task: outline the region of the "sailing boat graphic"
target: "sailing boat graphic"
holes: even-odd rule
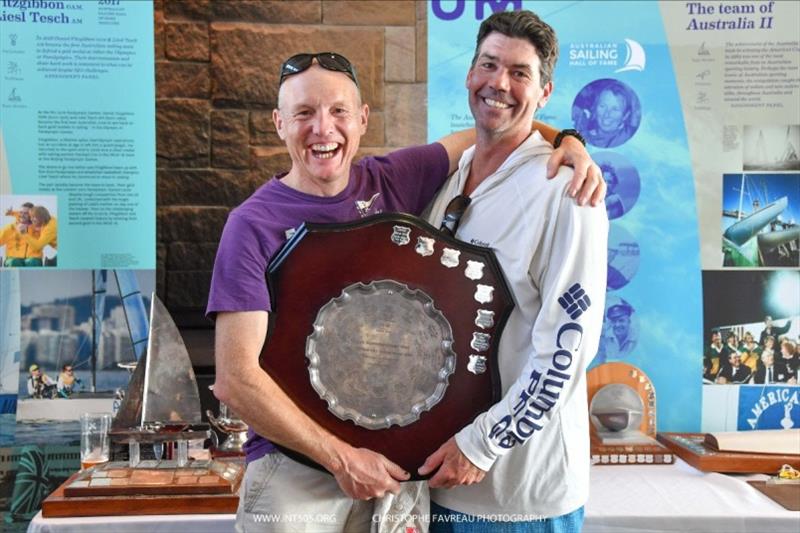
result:
[[[646,64],[646,55],[642,46],[636,41],[626,38],[625,40],[627,51],[626,59],[624,65],[614,72],[617,73],[628,71],[644,71]]]

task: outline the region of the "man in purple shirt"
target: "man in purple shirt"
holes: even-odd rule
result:
[[[229,215],[220,243],[213,274],[207,314],[216,320],[216,372],[215,395],[241,415],[253,431],[246,448],[248,464],[237,521],[240,531],[258,526],[257,512],[278,516],[268,527],[271,532],[286,527],[310,527],[313,531],[369,530],[372,513],[372,503],[363,501],[397,492],[409,474],[382,455],[367,449],[356,449],[327,432],[303,413],[260,367],[258,361],[267,330],[270,301],[265,279],[268,262],[293,231],[303,222],[343,222],[382,212],[398,211],[420,214],[449,174],[455,170],[462,151],[475,141],[474,130],[452,134],[433,144],[398,150],[384,157],[371,157],[352,163],[367,125],[369,109],[360,99],[355,71],[343,56],[332,53],[295,55],[282,64],[278,108],[272,112],[275,126],[293,161],[290,171],[270,179]],[[596,205],[606,190],[600,172],[578,140],[570,137],[550,160],[551,176],[564,160],[575,166],[572,195]],[[334,478],[295,462],[278,452],[266,439],[277,442],[306,456],[326,468]],[[550,141],[557,133],[546,126],[536,125]]]

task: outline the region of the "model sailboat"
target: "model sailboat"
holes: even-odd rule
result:
[[[185,447],[188,440],[211,438],[212,433],[208,424],[202,423],[201,406],[197,384],[190,358],[178,329],[162,302],[153,294],[151,306],[150,329],[146,354],[139,362],[131,378],[126,396],[113,422],[110,434],[113,441],[129,444],[132,467],[138,465],[138,444],[151,443],[177,442],[179,453],[186,462]]]

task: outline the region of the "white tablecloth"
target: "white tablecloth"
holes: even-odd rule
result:
[[[766,479],[766,476],[731,476],[719,474],[705,474],[679,460],[673,465],[592,466],[590,499],[586,506],[584,533],[649,533],[653,532],[710,533],[722,532],[787,533],[800,533],[800,512],[788,511],[747,484],[747,480]],[[234,530],[235,515],[125,516],[45,519],[39,513],[30,524],[28,533],[104,533],[109,531],[128,533],[145,531],[149,533],[170,532],[224,533]]]
[[[659,532],[704,533],[721,532],[800,533],[800,512],[791,512],[747,484],[747,480],[768,479],[762,475],[736,476],[701,472],[678,459],[674,465],[593,466],[591,472],[591,493],[586,508],[585,533],[642,533]]]
[[[28,528],[28,533],[163,533],[171,532],[180,533],[225,533],[234,532],[235,514],[173,515],[123,516],[60,518],[42,518],[41,510],[31,522]]]

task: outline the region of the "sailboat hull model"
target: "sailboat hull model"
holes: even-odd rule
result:
[[[97,516],[120,512],[140,514],[225,513],[235,512],[238,502],[237,491],[245,471],[240,460],[226,462],[206,459],[195,460],[188,456],[188,441],[216,438],[209,425],[202,422],[200,400],[196,381],[189,356],[178,330],[163,304],[153,294],[150,318],[150,330],[147,353],[140,360],[131,378],[127,394],[113,423],[110,435],[112,442],[128,444],[129,461],[115,461],[78,472],[47,499],[42,506],[44,516]],[[140,460],[141,445],[152,445],[155,459]],[[177,451],[172,458],[164,459],[160,456],[171,443]]]

